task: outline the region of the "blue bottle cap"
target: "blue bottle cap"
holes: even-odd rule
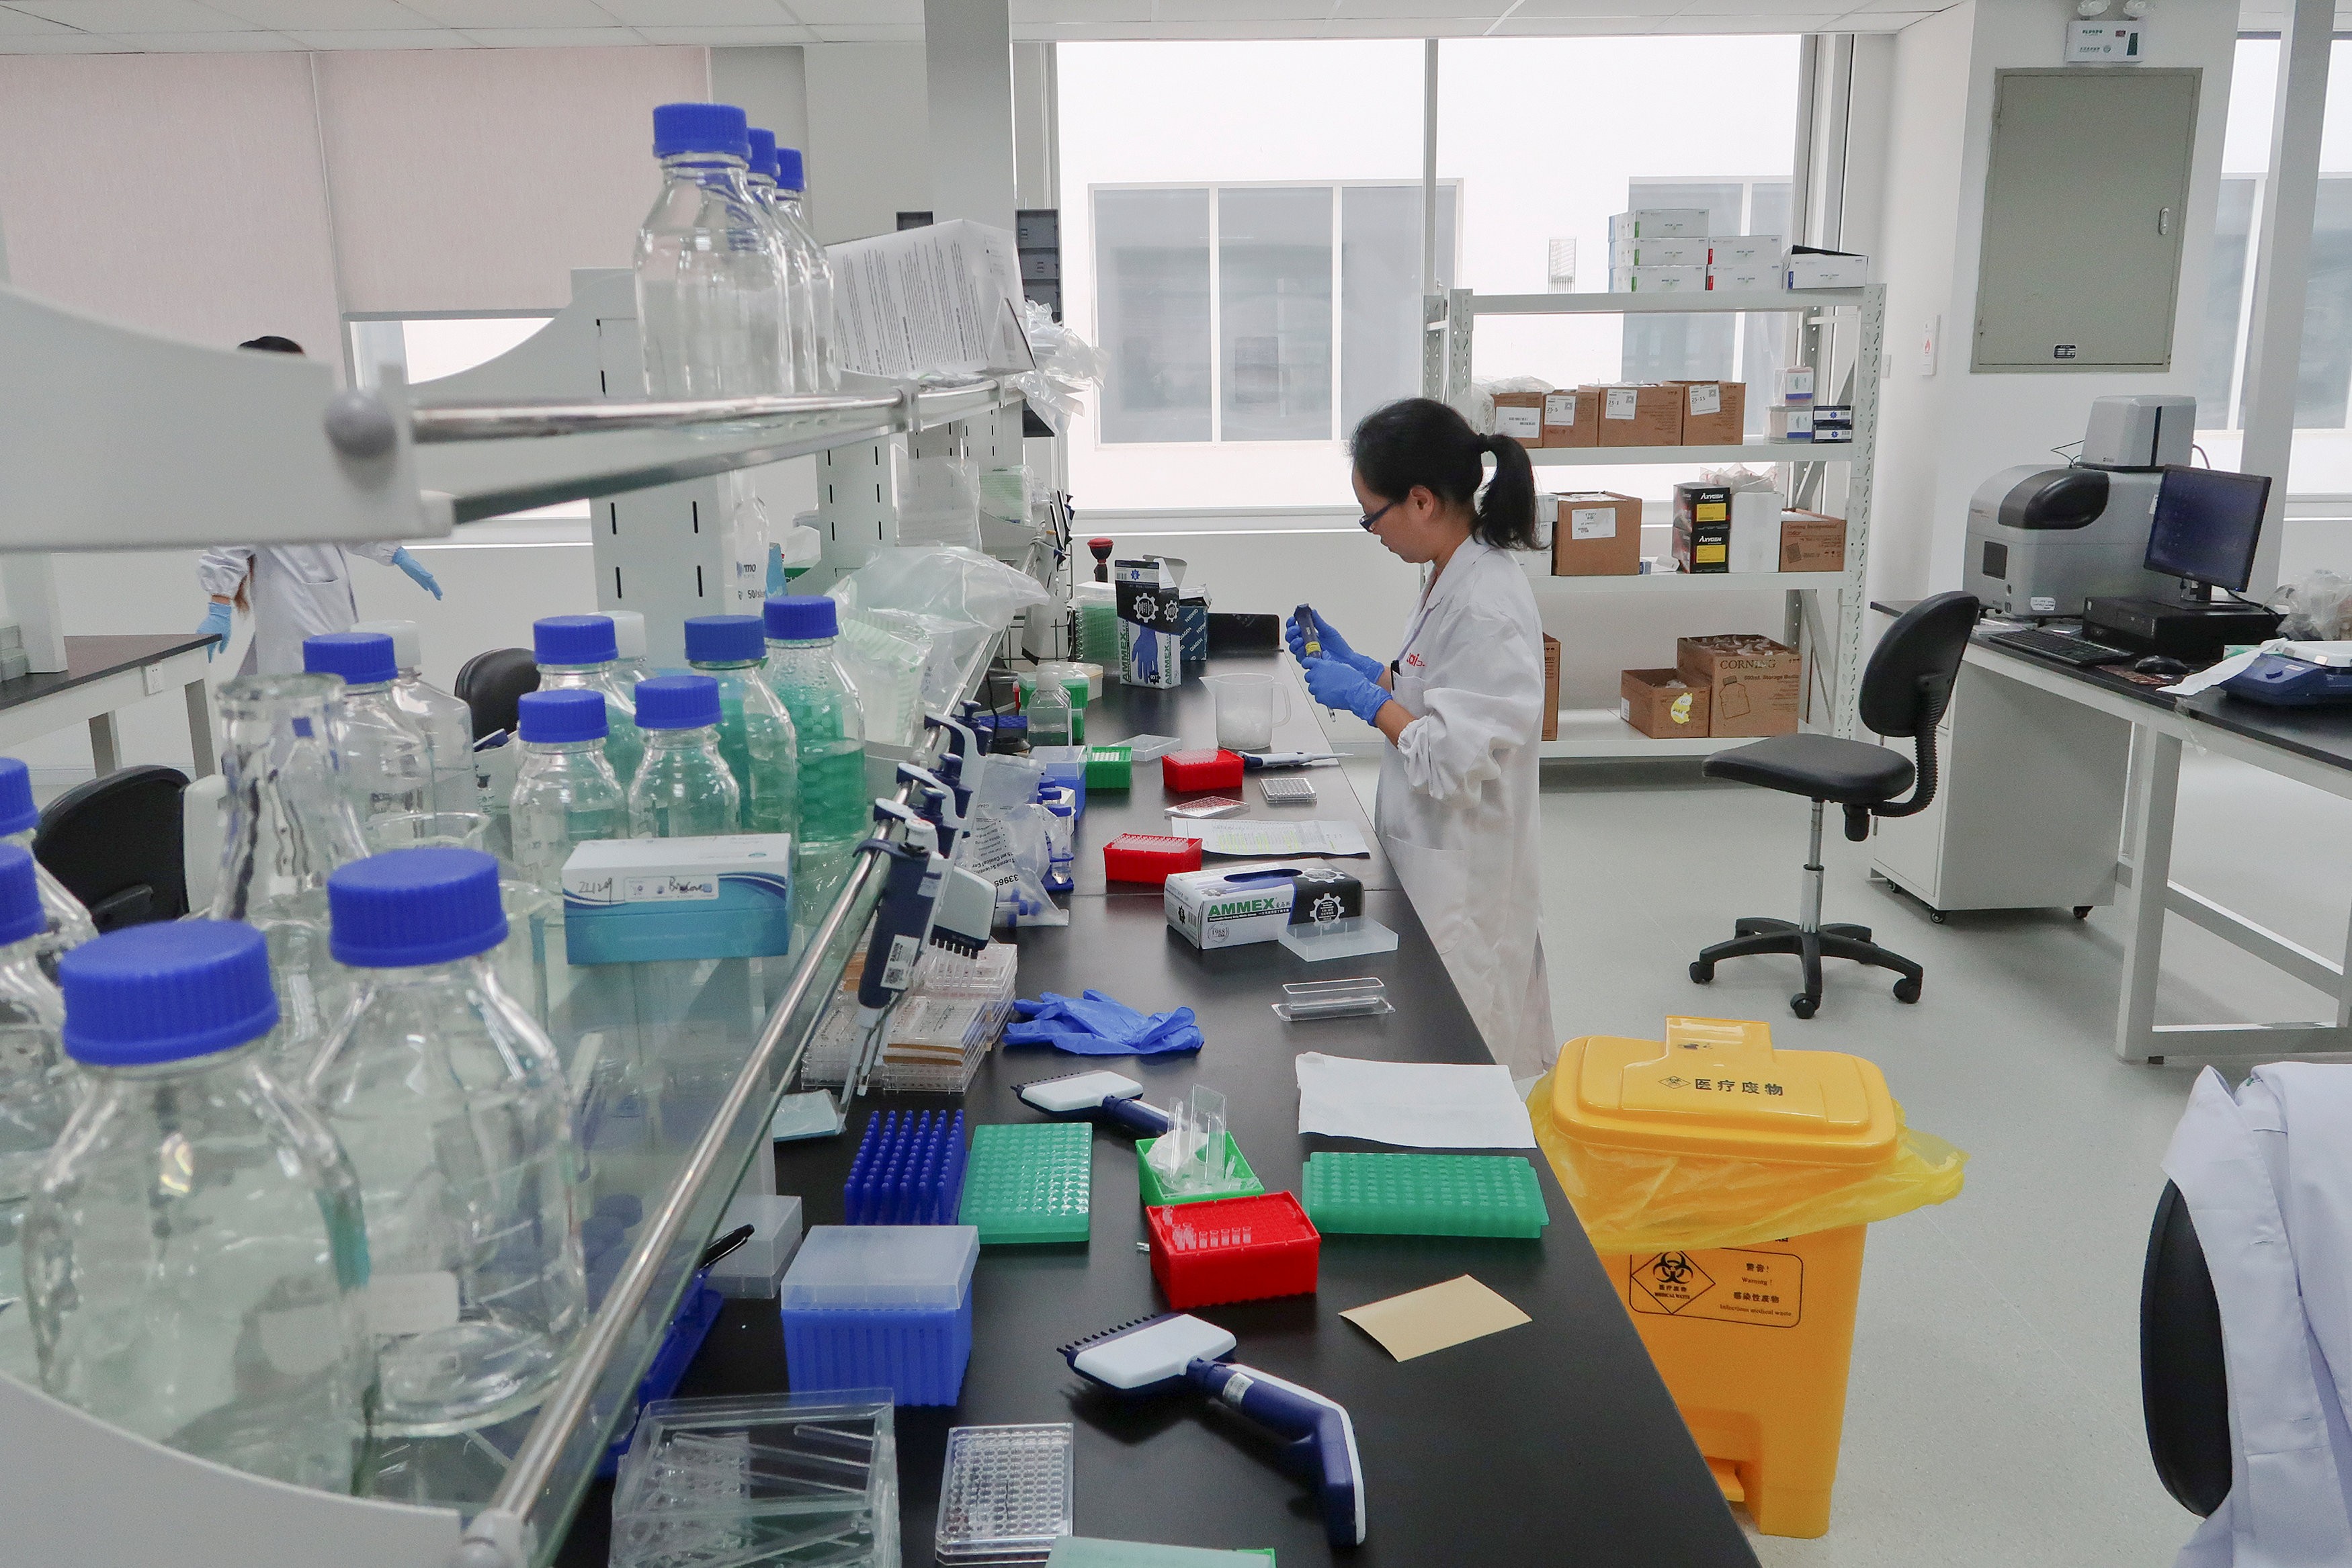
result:
[[[609,731],[606,700],[600,693],[578,688],[526,693],[518,701],[520,739],[527,743],[557,744],[605,739]]]
[[[376,632],[348,632],[313,635],[303,642],[304,672],[339,675],[350,685],[390,683],[398,677],[394,643],[389,635]]]
[[[500,903],[497,861],[486,852],[454,847],[423,847],[386,852],[340,866],[327,878],[331,954],[338,962],[356,967],[384,968],[446,963],[488,951],[505,939],[509,926]]]
[[[46,926],[46,916],[40,903],[36,865],[31,852],[18,845],[0,844],[0,945],[13,945],[40,934]]]
[[[34,801],[28,769],[25,763],[14,758],[0,757],[0,835],[11,835],[35,830],[39,824],[39,815]]]
[[[776,151],[776,166],[775,178],[780,191],[799,193],[805,189],[803,156],[799,149],[778,147]]]
[[[683,622],[686,657],[690,664],[757,662],[765,658],[765,638],[761,618],[749,615],[719,615],[688,618]]]
[[[656,106],[653,111],[654,153],[658,158],[698,152],[725,154],[748,161],[750,151],[747,111],[736,106],[700,102],[680,102]]]
[[[636,723],[641,730],[683,729],[719,724],[722,716],[718,681],[707,675],[657,675],[641,682],[635,686]]]
[[[765,175],[772,179],[776,169],[776,149],[774,132],[752,126],[748,132],[750,151],[749,163],[751,173]]]
[[[814,641],[834,638],[837,633],[837,602],[827,595],[782,595],[767,598],[763,609],[766,636],[776,641]]]
[[[541,619],[533,622],[533,648],[535,663],[543,665],[581,665],[613,662],[618,658],[617,643],[613,620],[600,614],[554,616]]]
[[[186,920],[141,925],[100,936],[62,955],[58,970],[68,1012],[61,1037],[68,1054],[79,1062],[101,1068],[159,1064],[212,1054],[261,1038],[277,1025],[280,1010],[272,987],[266,940],[258,930],[243,923]]]

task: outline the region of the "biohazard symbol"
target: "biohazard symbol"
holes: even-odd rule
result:
[[[1671,1251],[1653,1255],[1648,1260],[1629,1262],[1628,1305],[1634,1311],[1673,1315],[1692,1305],[1713,1290],[1716,1282],[1685,1251]]]

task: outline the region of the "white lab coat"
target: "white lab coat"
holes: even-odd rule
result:
[[[302,643],[309,636],[349,631],[359,618],[347,570],[346,546],[325,543],[220,547],[204,551],[198,566],[199,584],[209,596],[234,597],[238,584],[250,577],[249,599],[255,630],[239,674],[299,673],[303,669]],[[399,546],[387,541],[350,545],[347,549],[388,566]]]
[[[1378,835],[1494,1059],[1523,1079],[1544,1071],[1558,1053],[1540,938],[1538,754],[1545,692],[1543,632],[1530,586],[1512,556],[1473,538],[1462,544],[1432,585],[1408,628],[1393,683],[1396,700],[1417,716],[1383,756],[1375,817]]]
[[[2234,1096],[2210,1067],[2201,1071],[2163,1165],[2187,1201],[2212,1280],[2222,1322],[2233,1457],[2231,1491],[2179,1554],[2175,1568],[2303,1568],[2352,1563],[2352,1066],[2282,1062],[2258,1068]]]

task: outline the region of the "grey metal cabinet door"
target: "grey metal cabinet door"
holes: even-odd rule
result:
[[[2137,67],[2003,70],[1998,73],[1971,368],[1979,371],[2165,370],[2170,366],[2176,299],[2201,71]]]

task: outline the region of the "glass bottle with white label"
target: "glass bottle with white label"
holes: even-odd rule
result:
[[[376,1368],[364,1308],[370,1268],[358,1183],[342,1150],[313,1113],[267,1068],[263,1044],[278,1015],[264,936],[244,924],[191,920],[143,925],[101,936],[61,959],[65,1049],[90,1082],[89,1095],[40,1174],[24,1218],[24,1275],[42,1385],[50,1395],[139,1437],[254,1474],[330,1491],[349,1492],[365,1446]]]
[[[392,851],[341,868],[329,880],[335,957],[360,971],[354,1005],[304,1080],[305,1092],[348,1151],[362,1189],[371,1271],[368,1319],[381,1371],[375,1428],[385,1436],[440,1437],[499,1423],[538,1404],[587,1312],[568,1094],[553,1045],[499,982],[491,959],[507,933],[495,860],[477,851],[441,847]]]

